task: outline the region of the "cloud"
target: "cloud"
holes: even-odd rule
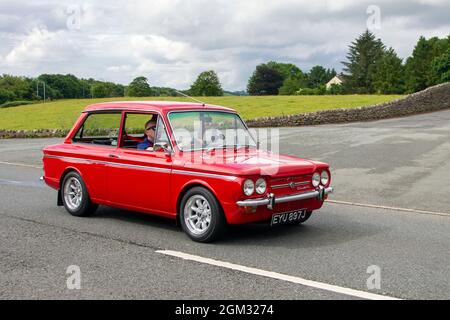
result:
[[[110,1],[104,2],[89,0],[43,0],[36,2],[21,0],[5,0],[0,3],[0,62],[3,72],[31,75],[47,72],[73,73],[79,76],[99,78],[127,84],[137,75],[148,76],[152,85],[188,88],[200,72],[211,69],[217,72],[224,88],[233,90],[244,89],[247,81],[257,64],[271,60],[295,63],[306,72],[316,64],[341,70],[340,61],[345,59],[348,44],[365,30],[368,17],[366,10],[368,6],[374,4],[372,0],[319,0],[315,1],[299,0],[270,1],[266,0],[151,0]],[[438,0],[390,1],[377,0],[381,15],[381,30],[374,30],[387,46],[392,46],[404,58],[410,55],[419,36],[446,36],[450,27],[448,16],[450,1]]]
[[[6,55],[5,60],[6,65],[18,68],[31,68],[40,63],[50,63],[67,60],[71,55],[70,44],[70,40],[66,39],[62,32],[53,33],[44,28],[34,28]]]
[[[146,35],[135,35],[130,38],[131,51],[136,58],[142,60],[149,60],[170,63],[177,61],[182,61],[187,57],[192,56],[193,52],[189,44],[178,41],[173,41],[162,36],[154,35],[144,36]]]

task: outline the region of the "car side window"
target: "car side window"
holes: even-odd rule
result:
[[[115,113],[93,113],[88,115],[84,122],[75,135],[72,140],[75,142],[89,143],[103,145],[112,146],[116,146],[117,144],[120,127],[121,120],[122,114],[117,112]]]
[[[142,143],[145,144],[148,139],[145,130],[146,127],[152,127],[151,123],[147,123],[153,119],[156,125],[158,115],[153,113],[142,113],[126,112],[125,115],[125,119],[123,131],[122,133],[121,148],[130,149],[146,150],[148,148],[142,149]]]

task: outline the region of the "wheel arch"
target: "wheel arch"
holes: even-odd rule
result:
[[[57,205],[59,206],[63,206],[62,198],[62,194],[61,190],[62,188],[62,184],[64,179],[67,174],[73,171],[76,172],[82,177],[83,181],[85,181],[81,172],[77,168],[70,166],[68,167],[66,167],[60,176],[59,183],[58,193],[57,200]]]
[[[180,210],[181,202],[185,194],[190,190],[195,187],[202,187],[208,190],[216,199],[219,205],[220,209],[224,215],[226,221],[226,216],[224,213],[223,207],[221,202],[217,194],[212,187],[208,184],[201,180],[194,180],[187,182],[181,189],[181,190],[178,195],[176,203],[176,219],[177,225],[180,225]]]

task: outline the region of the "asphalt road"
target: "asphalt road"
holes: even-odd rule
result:
[[[79,299],[83,298],[192,299],[353,299],[362,297],[346,294],[346,288],[404,299],[450,299],[450,216],[328,203],[303,226],[273,228],[259,224],[232,227],[226,239],[214,244],[200,244],[192,242],[170,220],[102,206],[93,218],[75,218],[56,205],[56,192],[38,181],[42,147],[59,139],[0,140],[0,299],[41,298]],[[368,123],[280,129],[281,152],[330,162],[333,169],[333,183],[336,188],[335,200],[450,213],[450,163],[450,110],[413,117]],[[335,291],[251,273],[165,255],[158,250],[171,250],[238,265],[337,286]],[[81,290],[71,290],[66,287],[67,267],[75,264],[81,269]],[[367,288],[367,267],[377,265],[381,271],[381,289]]]

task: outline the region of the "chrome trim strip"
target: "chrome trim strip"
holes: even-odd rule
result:
[[[323,187],[317,190],[310,192],[302,193],[291,195],[278,197],[270,196],[270,194],[267,198],[261,199],[252,199],[241,201],[237,201],[236,204],[241,207],[245,207],[252,206],[252,207],[259,206],[264,206],[262,205],[268,206],[272,204],[283,203],[308,199],[317,198],[319,199],[325,195],[332,193],[334,189],[332,187],[324,188]]]
[[[178,170],[174,169],[173,171],[172,169],[172,173],[177,174],[195,176],[207,177],[214,178],[228,180],[232,181],[236,179],[238,177],[234,176],[230,176],[217,174],[213,174],[200,172],[188,171],[182,170]]]
[[[283,188],[287,187],[291,187],[291,183],[288,183],[284,184],[274,185],[270,186],[270,188],[275,189]],[[303,182],[297,182],[293,183],[294,188],[295,187],[299,186],[306,185],[310,184],[310,181],[305,181]]]
[[[163,172],[170,173],[171,171],[171,169],[156,167],[144,166],[138,165],[124,164],[111,162],[107,162],[108,165],[118,167],[123,167],[135,169],[140,170],[150,171],[159,172]]]
[[[140,170],[159,172],[163,172],[170,173],[171,171],[172,170],[167,168],[153,167],[139,165],[125,164],[113,162],[96,160],[87,159],[81,158],[58,156],[45,155],[45,157],[50,158],[62,159],[66,159],[78,161],[83,161],[89,163],[103,164],[106,165],[120,167],[125,167]]]
[[[93,160],[82,158],[73,157],[61,156],[48,155],[44,155],[44,158],[64,159],[79,161],[92,162],[96,160]],[[100,160],[99,162],[101,162]]]

